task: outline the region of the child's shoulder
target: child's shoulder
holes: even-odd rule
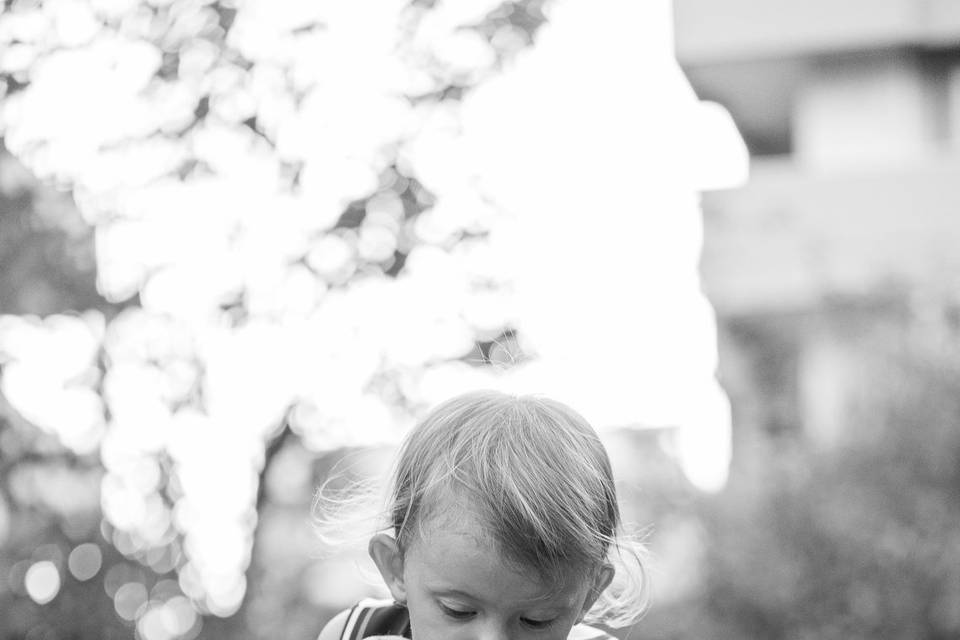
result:
[[[355,640],[381,635],[392,635],[410,638],[409,618],[406,608],[398,605],[390,600],[364,599],[351,608],[343,611],[330,620],[321,632],[318,640]]]
[[[347,609],[337,614],[326,623],[316,640],[340,640],[348,619],[352,613],[352,609]]]

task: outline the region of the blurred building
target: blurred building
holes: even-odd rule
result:
[[[738,392],[766,405],[756,419],[772,430],[797,430],[831,442],[842,427],[843,390],[856,376],[862,352],[858,340],[892,324],[905,332],[921,330],[928,340],[955,322],[960,276],[960,102],[960,3],[946,0],[675,0],[676,49],[679,62],[700,98],[721,102],[731,112],[751,152],[751,178],[743,189],[704,194],[705,241],[701,267],[705,289],[717,311],[721,323],[722,375],[736,407]]]

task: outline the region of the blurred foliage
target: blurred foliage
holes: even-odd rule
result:
[[[106,592],[106,574],[109,567],[127,567],[147,576],[145,571],[131,566],[102,534],[97,494],[103,468],[97,456],[78,456],[62,445],[54,435],[42,432],[22,418],[0,394],[0,613],[0,639],[130,638],[133,629],[118,617]],[[68,194],[40,183],[0,146],[0,313],[43,316],[78,309],[98,309],[109,314],[116,308],[96,293],[92,231],[81,219]],[[55,606],[39,606],[24,592],[23,576],[32,563],[45,560],[55,563],[63,580]],[[101,551],[104,570],[84,582],[73,577],[67,567],[70,552],[83,543],[96,544]],[[146,583],[153,587],[163,576],[154,576]]]
[[[708,578],[697,615],[691,616],[710,637],[804,640],[910,638],[936,640],[960,637],[960,423],[960,361],[954,348],[931,348],[930,336],[894,322],[866,338],[845,336],[854,375],[837,381],[845,387],[839,424],[842,430],[828,446],[811,441],[801,430],[785,437],[780,428],[762,433],[723,495],[704,507],[709,530]],[[698,637],[673,633],[663,637]]]
[[[98,94],[87,85],[71,106],[46,93],[36,101],[39,127],[9,127],[8,142],[19,135],[21,156],[28,156],[49,183],[41,183],[10,154],[0,152],[0,313],[25,317],[28,325],[51,315],[96,309],[109,322],[123,310],[140,306],[135,285],[105,299],[98,291],[111,290],[95,264],[93,215],[74,204],[105,186],[170,179],[175,183],[202,182],[217,171],[191,146],[194,134],[208,126],[230,125],[241,140],[255,140],[249,155],[276,149],[278,122],[290,119],[287,106],[301,106],[315,79],[310,73],[286,74],[275,69],[314,55],[304,46],[323,25],[297,22],[264,25],[271,50],[261,50],[248,23],[245,53],[231,36],[239,10],[230,2],[187,2],[4,3],[0,11],[0,102],[12,119],[39,74],[89,47],[121,41],[135,52],[159,55],[159,63],[135,95],[157,107],[104,117],[117,109],[123,92]],[[162,603],[182,594],[177,580],[187,544],[175,531],[150,548],[102,519],[99,485],[107,470],[100,451],[79,453],[64,445],[50,429],[36,428],[0,395],[0,638],[192,637],[201,631],[199,622],[190,629],[133,629],[146,610],[133,599],[116,597],[118,586],[142,584],[150,601]],[[334,289],[371,276],[398,277],[414,244],[430,244],[410,232],[417,216],[434,202],[430,191],[396,165],[396,149],[374,142],[376,153],[387,157],[370,191],[350,202],[324,232],[348,248],[348,268],[323,272],[325,255],[293,265],[304,272],[307,261]],[[239,613],[225,620],[210,617],[203,625],[203,637],[274,637],[309,637],[313,636],[331,612],[306,599],[304,541],[283,546],[296,561],[283,574],[263,560],[264,551],[255,545],[247,590]],[[304,455],[297,463],[307,475],[284,500],[267,494],[263,479],[271,473],[274,456],[298,444],[288,425],[279,424],[263,452],[253,519],[262,525],[257,535],[277,521],[302,530],[311,491],[319,479],[309,470],[325,463]],[[493,2],[476,19],[465,31],[476,32],[496,53],[494,68],[528,44],[544,18],[541,0]],[[428,61],[424,95],[408,97],[413,104],[457,101],[480,77],[439,56]],[[62,580],[54,601],[40,606],[24,590],[25,573],[37,562],[53,562]],[[68,569],[70,552],[84,544],[94,544],[102,551],[102,569],[81,582]],[[362,245],[363,234],[380,223],[399,201],[398,243],[385,254],[377,243]],[[159,456],[158,498],[168,516],[181,490],[169,459]],[[273,120],[246,113],[254,69],[279,82],[278,87],[260,87],[261,107]],[[258,312],[248,290],[221,306],[238,327]],[[447,247],[476,235],[465,218],[449,228],[435,222],[431,232]],[[280,187],[294,193],[302,187],[303,164],[294,159],[278,168]],[[109,361],[100,350],[85,384],[100,393]],[[75,170],[103,159],[92,186],[74,184]],[[153,167],[151,149],[182,151],[182,162]],[[486,360],[497,340],[497,332],[483,338],[465,358]],[[410,3],[415,15],[430,13],[433,3]],[[111,80],[118,86],[131,82],[130,67]],[[144,61],[131,53],[116,60],[137,67]],[[97,73],[95,64],[79,65],[75,71]],[[327,181],[337,190],[347,181],[334,178]],[[265,60],[248,59],[250,50]]]

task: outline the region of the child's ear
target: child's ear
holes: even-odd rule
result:
[[[368,550],[394,600],[401,603],[406,602],[407,597],[403,574],[403,556],[396,540],[387,534],[381,533],[373,536],[368,544]]]
[[[595,577],[578,618],[578,623],[587,614],[601,594],[610,584],[614,578],[615,570],[613,566],[605,563],[600,568]]]

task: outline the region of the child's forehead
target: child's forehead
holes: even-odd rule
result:
[[[476,508],[472,508],[467,500],[446,491],[444,495],[439,495],[421,515],[419,526],[420,537],[427,540],[438,535],[457,537],[463,538],[475,545],[496,547],[495,538],[492,534],[491,526]]]
[[[491,602],[508,595],[510,600],[520,603],[565,605],[582,582],[580,574],[572,571],[566,580],[545,581],[535,569],[522,567],[505,557],[499,545],[476,522],[472,523],[473,515],[464,512],[463,519],[445,518],[443,524],[426,529],[423,536],[412,545],[407,558],[410,567],[428,589],[438,592],[454,592],[468,594],[477,601]]]
[[[436,561],[437,566],[449,566],[452,561],[468,558],[511,574],[520,575],[539,585],[549,584],[549,591],[554,592],[558,583],[579,582],[583,579],[583,568],[571,566],[565,571],[544,573],[541,567],[526,565],[505,551],[504,542],[494,528],[494,524],[485,519],[483,515],[469,503],[455,500],[442,505],[420,523],[419,530],[412,541],[418,548],[418,557]]]

